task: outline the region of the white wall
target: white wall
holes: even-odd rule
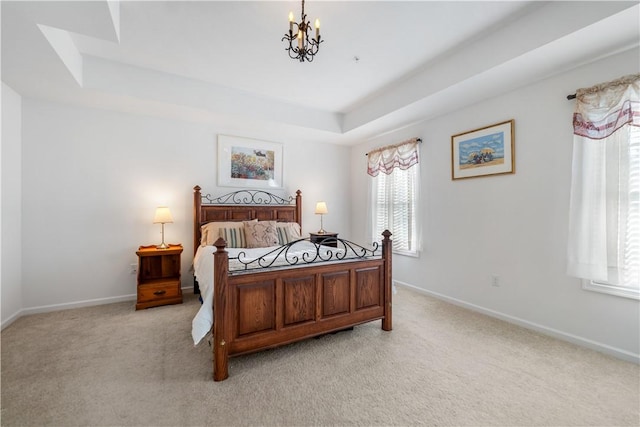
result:
[[[135,254],[138,245],[160,244],[160,225],[152,223],[155,207],[166,203],[172,211],[174,223],[165,225],[166,242],[183,244],[185,248],[182,259],[182,287],[192,286],[192,275],[189,270],[193,254],[192,233],[193,185],[200,185],[204,192],[217,196],[237,189],[216,187],[217,133],[245,136],[241,130],[208,125],[189,123],[82,108],[76,108],[25,98],[23,102],[23,240],[23,271],[24,305],[26,312],[34,312],[52,305],[56,308],[130,298],[135,292],[135,275],[130,274],[129,264],[137,262]],[[349,233],[349,187],[343,184],[348,181],[349,148],[332,145],[313,145],[298,141],[273,141],[283,143],[285,195],[294,194],[298,188],[303,192],[303,232],[319,229],[319,219],[312,213],[318,199],[327,200],[331,214],[325,217],[325,227]],[[328,174],[325,165],[332,165],[332,172]]]
[[[395,256],[394,274],[395,280],[474,308],[625,356],[639,354],[638,301],[582,291],[578,280],[564,275],[571,151],[571,119],[573,104],[565,99],[565,95],[583,87],[638,71],[638,52],[627,52],[418,125],[381,137],[354,148],[267,139],[283,143],[286,193],[303,190],[305,232],[318,230],[320,220],[312,214],[316,200],[327,200],[330,213],[324,220],[325,229],[340,232],[342,237],[365,242],[366,175],[364,154],[369,148],[417,136],[422,138],[423,251],[419,258]],[[160,242],[160,226],[151,224],[154,208],[164,202],[171,207],[175,222],[166,226],[167,241],[184,243],[183,286],[190,286],[192,187],[197,184],[216,196],[232,189],[216,187],[216,135],[220,133],[251,137],[224,125],[203,125],[66,106],[26,98],[22,100],[22,136],[17,125],[5,129],[5,123],[20,123],[20,98],[3,87],[3,106],[8,98],[12,116],[6,121],[3,107],[2,194],[2,320],[21,306],[23,313],[131,298],[135,291],[135,276],[128,273],[138,245]],[[516,174],[457,181],[450,181],[450,135],[513,118],[516,123]],[[7,196],[23,201],[9,218],[22,221],[22,235],[13,239],[22,254],[21,270],[10,269],[23,285],[20,304],[20,285],[5,288]],[[22,167],[18,161],[20,149],[7,159],[5,143],[8,132],[14,148],[22,145]],[[491,287],[491,274],[500,275],[501,287]],[[7,181],[8,161],[17,172]]]
[[[421,149],[423,250],[419,258],[394,256],[394,279],[398,281],[466,306],[636,361],[640,352],[639,301],[582,290],[579,280],[565,275],[567,230],[571,169],[573,101],[566,100],[566,96],[577,89],[638,72],[639,52],[635,49],[562,74],[467,108],[364,143],[352,149],[352,229],[355,238],[362,239],[367,235],[364,223],[367,184],[364,153],[372,147],[398,142],[414,136],[424,139]],[[516,174],[451,181],[451,135],[474,129],[515,118],[515,140]],[[499,275],[500,287],[491,286],[492,274]]]
[[[9,87],[2,82],[2,119],[1,123],[2,135],[0,154],[1,162],[1,256],[0,260],[1,282],[1,320],[3,329],[19,316],[22,308],[22,301],[21,268],[22,264],[21,249],[21,108],[21,97]]]

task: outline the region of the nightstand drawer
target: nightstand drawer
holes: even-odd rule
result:
[[[138,286],[138,302],[135,309],[139,309],[168,304],[177,304],[182,303],[182,293],[179,281],[166,281],[153,284],[147,284]]]

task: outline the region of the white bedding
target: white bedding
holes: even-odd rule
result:
[[[194,273],[199,285],[203,304],[194,318],[192,322],[192,336],[195,346],[210,332],[213,324],[213,286],[214,270],[213,255],[216,251],[215,246],[200,246],[197,251],[194,260]],[[279,247],[274,245],[273,247],[248,249],[242,248],[226,248],[230,258],[236,258],[240,252],[244,253],[243,260],[252,259],[256,259]],[[287,254],[288,260],[293,256],[302,257],[305,253],[313,257],[318,253],[318,245],[306,241],[298,241]],[[325,246],[321,246],[320,255],[326,257],[329,250],[334,256],[343,250]],[[238,269],[241,264],[236,260],[229,259],[229,270]],[[284,263],[278,261],[274,264],[280,264]],[[275,258],[276,254],[271,257]]]

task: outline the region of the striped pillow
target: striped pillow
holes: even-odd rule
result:
[[[295,241],[301,239],[301,235],[300,228],[299,224],[294,222],[278,222],[276,225],[277,228],[278,242],[281,246]]]
[[[243,228],[233,227],[235,228],[219,228],[219,237],[222,237],[226,242],[226,247],[231,248],[245,248],[247,247],[245,235]]]
[[[283,227],[277,227],[276,229],[278,237],[278,244],[280,245],[284,245],[289,243],[292,241],[289,236],[286,229]]]

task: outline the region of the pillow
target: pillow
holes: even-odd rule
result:
[[[276,229],[276,221],[244,221],[244,230],[247,244],[247,248],[258,248],[278,245],[278,237]]]
[[[226,247],[231,248],[246,248],[246,240],[244,230],[244,224],[242,228],[238,227],[228,228],[224,227],[219,229],[219,237],[222,237],[226,242]]]
[[[286,228],[282,227],[276,227],[277,234],[278,240],[278,244],[282,246],[283,245],[290,243],[290,239],[288,235],[287,236]]]
[[[278,244],[283,245],[287,244],[302,238],[299,224],[295,222],[277,222],[276,227],[278,238]]]
[[[244,226],[243,221],[221,221],[217,222],[213,221],[205,224],[201,226],[201,246],[213,246],[216,240],[220,237],[225,237],[221,235],[221,229],[225,228],[230,229],[240,229],[244,234]],[[224,238],[227,240],[227,244],[229,244],[228,239]],[[257,222],[257,219],[251,221]]]

